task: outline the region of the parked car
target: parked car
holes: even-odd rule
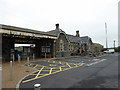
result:
[[[114,53],[116,51],[113,49],[107,49],[107,50],[103,52],[105,53]]]

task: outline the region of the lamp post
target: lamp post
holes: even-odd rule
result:
[[[107,41],[107,23],[105,21],[105,25],[106,35],[106,48],[108,48]]]
[[[114,50],[115,48],[115,39],[114,41]]]

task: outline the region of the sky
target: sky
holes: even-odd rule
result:
[[[32,29],[42,31],[47,31],[54,30],[55,28],[55,24],[59,23],[61,29],[67,33],[68,34],[74,35],[76,34],[76,30],[79,30],[81,38],[83,36],[88,36],[93,39],[91,40],[95,43],[99,43],[106,47],[106,40],[105,21],[107,24],[107,33],[108,43],[108,47],[113,47],[113,43],[114,39],[116,42],[116,46],[118,46],[118,1],[120,0],[0,0],[0,12],[1,10],[0,17],[0,24],[10,25],[19,27]]]

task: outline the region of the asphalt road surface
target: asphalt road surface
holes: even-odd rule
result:
[[[81,58],[79,57],[75,58],[59,59],[47,61],[35,62],[30,65],[33,65],[33,68],[37,68],[38,70],[39,71],[28,76],[21,81],[19,85],[20,90],[23,88],[32,88],[35,86],[33,85],[37,83],[41,84],[41,88],[66,88],[66,90],[70,88],[114,88],[112,89],[118,88],[118,57],[120,54],[117,53],[113,54],[105,54],[107,55],[99,58]],[[47,71],[46,72],[46,73],[43,72]],[[56,70],[53,70],[54,69]]]

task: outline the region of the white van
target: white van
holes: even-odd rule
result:
[[[116,51],[113,49],[107,49],[107,50],[103,52],[105,53],[114,53]]]

